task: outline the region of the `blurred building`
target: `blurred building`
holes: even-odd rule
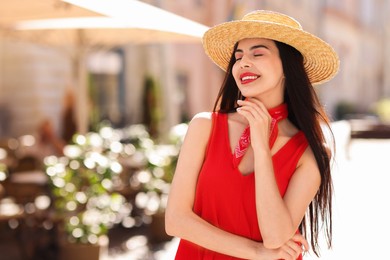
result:
[[[385,26],[385,15],[389,9],[389,1],[383,0],[372,1],[368,0],[355,1],[341,0],[324,0],[320,1],[300,0],[289,1],[277,0],[248,1],[242,0],[215,0],[211,1],[199,0],[184,0],[179,2],[172,0],[149,1],[149,2],[173,12],[210,26],[234,19],[239,19],[248,12],[257,9],[266,9],[283,12],[299,20],[304,29],[318,36],[331,44],[339,55],[341,60],[339,73],[333,80],[316,88],[330,116],[335,120],[340,119],[337,111],[347,104],[355,113],[372,113],[376,102],[381,99],[390,96],[390,77],[386,72],[390,65],[390,29]],[[160,46],[160,54],[165,53],[166,62],[170,64],[170,72],[164,75],[171,79],[168,87],[164,90],[166,107],[168,126],[185,118],[190,118],[197,112],[212,109],[215,98],[223,79],[223,73],[205,55],[201,46],[197,45]]]
[[[146,2],[209,26],[234,19],[239,19],[247,12],[257,9],[268,9],[285,13],[295,17],[302,25],[304,29],[322,38],[333,46],[340,57],[341,63],[339,74],[330,82],[318,87],[318,92],[330,115],[336,120],[338,107],[346,103],[352,105],[357,112],[371,112],[374,104],[382,98],[390,96],[390,76],[387,72],[390,67],[390,30],[385,21],[385,15],[390,9],[389,0],[322,0],[318,1],[304,0],[261,0],[257,1],[241,0],[144,0]],[[107,119],[118,127],[142,122],[144,117],[143,106],[148,105],[144,98],[146,78],[152,78],[158,89],[156,104],[160,131],[164,133],[173,125],[190,119],[195,113],[212,109],[216,96],[223,79],[223,72],[207,58],[199,40],[199,44],[170,44],[136,45],[128,44],[96,58],[96,54],[89,57],[91,103],[85,105],[90,108],[91,122]],[[32,132],[44,118],[51,118],[58,133],[62,128],[61,117],[64,97],[68,88],[75,85],[71,80],[72,66],[68,56],[55,50],[29,43],[16,43],[0,36],[0,136],[16,136]]]
[[[60,121],[66,89],[72,85],[70,81],[71,65],[64,54],[52,49],[29,43],[9,40],[0,36],[0,123],[2,131],[0,131],[0,137],[15,137],[26,134],[30,134],[36,131],[41,123],[46,119],[51,119],[56,130],[60,131]]]
[[[333,80],[317,88],[321,99],[331,117],[335,120],[339,119],[338,110],[343,106],[348,105],[356,113],[372,113],[376,102],[381,99],[390,97],[390,76],[387,72],[390,68],[390,30],[385,20],[386,15],[390,9],[389,0],[323,0],[319,1],[301,0],[288,1],[278,0],[247,1],[243,0],[232,0],[228,1],[218,0],[209,1],[193,0],[181,1],[183,6],[178,6],[173,0],[157,1],[166,3],[167,9],[179,12],[185,16],[190,17],[209,26],[233,19],[239,19],[248,12],[257,9],[266,9],[283,12],[296,18],[301,24],[304,29],[318,36],[331,44],[339,55],[341,61],[339,73]],[[196,90],[197,99],[205,101],[210,100],[210,96],[215,97],[214,89],[219,88],[221,80],[218,73],[218,69],[215,69],[205,61],[204,70],[203,78],[208,80],[203,84],[189,84],[187,92]],[[192,112],[208,108],[200,103],[195,105],[191,102],[189,103],[194,106],[188,110]],[[196,15],[198,9],[207,10],[199,13],[203,15]],[[202,91],[198,89],[201,87],[206,88]],[[210,79],[216,75],[217,79]]]

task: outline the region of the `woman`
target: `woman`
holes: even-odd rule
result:
[[[217,65],[227,72],[215,104],[213,113],[200,113],[192,119],[180,154],[170,193],[166,215],[166,230],[168,234],[182,238],[175,259],[302,259],[302,252],[308,250],[308,241],[300,234],[309,234],[313,250],[317,255],[319,226],[325,223],[328,246],[331,246],[331,196],[330,153],[320,126],[329,122],[320,104],[312,85],[327,81],[337,73],[339,62],[337,55],[329,45],[315,36],[303,31],[299,23],[290,17],[279,13],[259,10],[249,13],[241,20],[224,23],[212,28],[205,33],[203,43],[206,52]]]

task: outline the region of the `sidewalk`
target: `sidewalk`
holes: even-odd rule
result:
[[[333,223],[334,227],[333,234],[333,250],[327,250],[324,244],[320,260],[351,259],[357,260],[364,259],[383,259],[388,255],[390,227],[390,214],[389,210],[390,188],[390,139],[355,139],[350,143],[348,159],[342,148],[344,147],[338,147],[336,162],[333,168],[334,193],[333,210]],[[337,129],[335,130],[336,142],[343,143]],[[308,254],[304,259],[307,260],[319,259]]]
[[[139,235],[141,236],[134,236],[130,238],[126,243],[128,249],[125,251],[114,253],[116,252],[111,251],[107,257],[101,260],[173,260],[175,255],[177,246],[178,246],[179,240],[178,238],[173,238],[172,240],[153,248],[150,248],[147,243],[147,240],[145,236]]]

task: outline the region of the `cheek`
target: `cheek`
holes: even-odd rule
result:
[[[268,67],[269,69],[269,73],[272,75],[274,75],[274,78],[277,79],[283,78],[284,76],[282,65],[277,63],[271,63],[271,65],[270,63]]]
[[[281,75],[282,76],[284,76],[283,67],[282,62],[280,61],[276,63],[275,66],[275,72]]]
[[[239,80],[239,75],[238,70],[236,65],[233,65],[232,70],[232,74],[236,82],[240,81]]]

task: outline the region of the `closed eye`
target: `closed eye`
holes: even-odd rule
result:
[[[243,56],[242,53],[238,52],[239,53],[236,53],[235,57],[235,61],[241,60]]]
[[[262,56],[264,55],[262,54],[254,54],[255,57]]]

